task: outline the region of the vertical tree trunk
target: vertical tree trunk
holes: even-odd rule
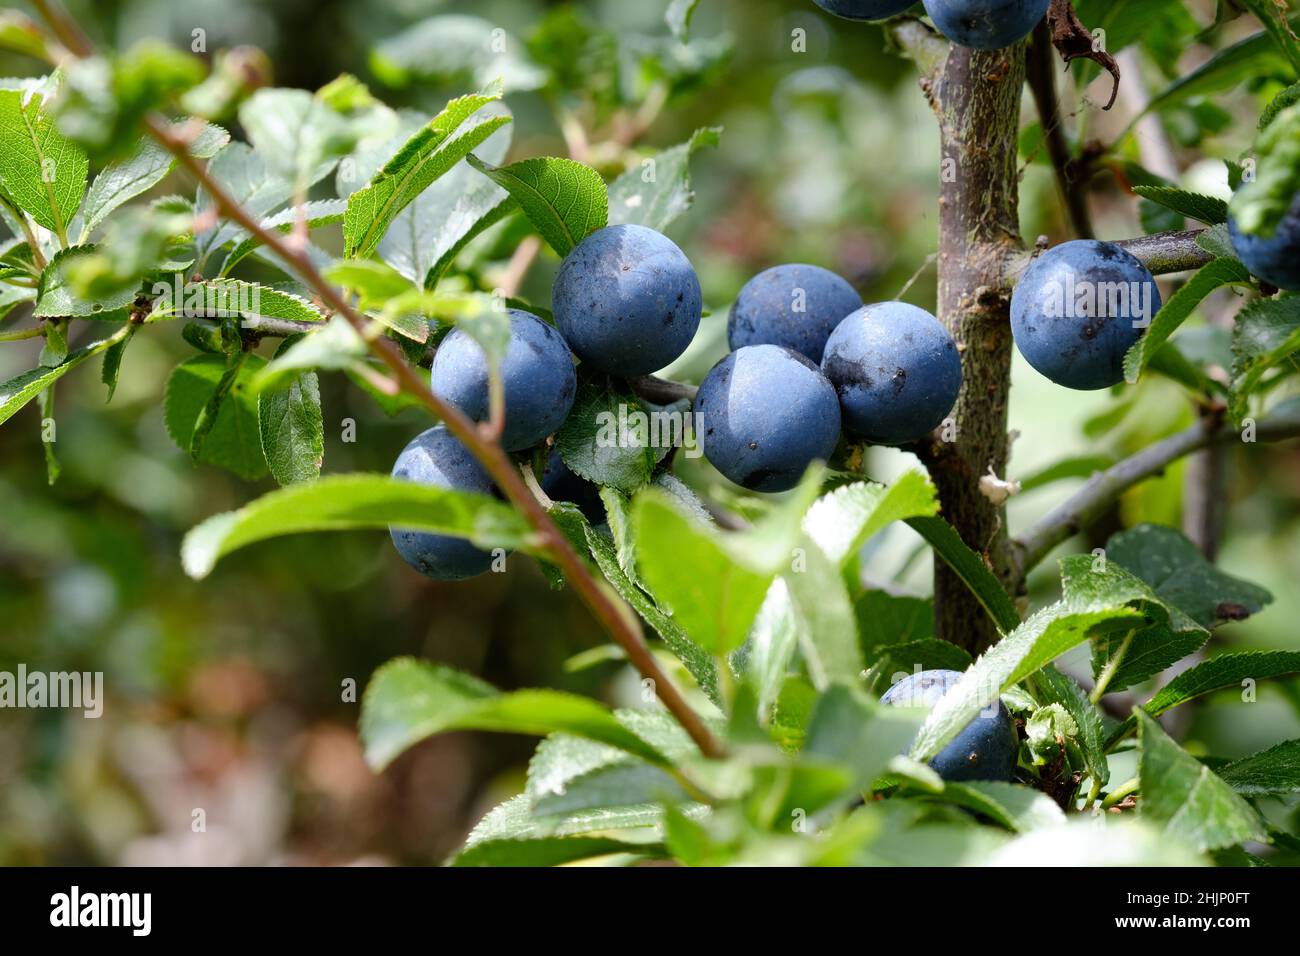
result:
[[[923,82],[942,131],[939,261],[939,315],[961,349],[964,383],[955,411],[956,441],[933,443],[924,455],[940,494],[943,514],[969,546],[984,557],[994,573],[1006,583],[1011,577],[1005,510],[980,492],[980,478],[990,471],[1005,478],[1007,466],[1009,374],[1012,345],[1009,323],[1009,291],[1004,280],[1007,260],[1021,248],[1018,224],[1018,132],[1021,96],[1025,80],[1026,45],[995,51],[978,51],[952,45],[945,58]],[[935,622],[937,635],[974,653],[982,652],[998,638],[996,628],[965,586],[945,565],[935,562]]]

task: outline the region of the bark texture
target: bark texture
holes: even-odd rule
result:
[[[1012,343],[1009,321],[1010,285],[1007,280],[1008,262],[1019,252],[1017,143],[1021,96],[1025,81],[1026,47],[1024,43],[999,51],[977,51],[954,45],[921,82],[938,119],[942,143],[939,260],[939,317],[957,341],[962,356],[963,386],[955,411],[956,441],[932,441],[923,453],[939,492],[944,516],[1001,580],[1010,584],[1012,572],[1004,508],[981,493],[980,478],[991,470],[1000,478],[1006,475],[1008,451],[1008,405]],[[978,654],[999,638],[995,626],[959,578],[943,564],[937,564],[935,576],[935,623],[938,636]]]

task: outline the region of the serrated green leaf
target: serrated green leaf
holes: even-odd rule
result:
[[[634,583],[629,579],[619,564],[612,539],[602,531],[588,526],[584,528],[590,551],[604,576],[615,589],[655,631],[698,683],[710,700],[720,703],[716,665],[712,657],[689,637],[673,617],[664,611]]]
[[[208,166],[207,174],[253,217],[261,218],[277,208],[293,194],[293,184],[274,170],[245,143],[232,142],[216,153]],[[244,232],[238,225],[218,218],[216,224],[197,233],[195,237],[196,261],[201,268],[214,251],[243,237]],[[213,201],[204,188],[199,188],[195,205],[197,218],[219,216]]]
[[[1065,814],[1055,802],[1045,794],[1023,785],[996,781],[974,781],[965,783],[948,783],[936,799],[957,805],[986,817],[1009,830],[1025,832],[1062,825],[1066,820]]]
[[[1223,572],[1208,561],[1192,541],[1175,529],[1155,524],[1142,524],[1111,536],[1106,545],[1106,554],[1109,560],[1116,562],[1150,585],[1163,601],[1181,610],[1203,627],[1209,628],[1256,613],[1273,600],[1272,594],[1263,588]]]
[[[318,331],[305,335],[275,357],[253,380],[252,385],[255,393],[275,387],[304,370],[322,369],[339,371],[351,369],[368,354],[368,349],[361,337],[342,316],[335,316]]]
[[[641,160],[635,167],[616,178],[608,187],[609,224],[635,224],[662,231],[689,208],[694,199],[689,164],[691,156],[699,147],[717,147],[721,128],[710,127],[697,130],[687,142],[666,149],[654,156]]]
[[[1143,712],[1155,718],[1175,707],[1211,692],[1240,686],[1243,681],[1257,681],[1279,676],[1300,673],[1300,652],[1286,651],[1257,651],[1224,654],[1190,668],[1175,677],[1142,706]],[[1135,718],[1131,717],[1112,732],[1106,743],[1109,748],[1128,734],[1135,725]]]
[[[1250,796],[1278,795],[1300,792],[1300,740],[1290,740],[1264,751],[1232,762],[1218,769],[1218,776],[1232,787],[1236,792]]]
[[[866,662],[870,664],[876,660],[879,652],[888,645],[901,644],[929,639],[934,635],[933,619],[934,611],[933,602],[929,599],[891,594],[881,590],[868,590],[857,598],[854,605],[860,642]]]
[[[350,258],[365,258],[374,251],[397,215],[425,189],[481,143],[497,129],[512,120],[508,115],[492,116],[472,125],[457,137],[456,132],[481,108],[500,96],[479,94],[458,98],[448,103],[445,109],[411,137],[372,179],[369,185],[350,196],[344,222],[345,255]]]
[[[947,564],[967,586],[1001,631],[1007,633],[1020,625],[1020,616],[1003,586],[989,570],[981,558],[963,542],[955,529],[939,516],[907,518],[907,523],[933,547],[937,556]]]
[[[132,323],[126,327],[126,333],[111,344],[105,352],[101,373],[101,380],[108,390],[106,401],[111,401],[117,385],[121,363],[126,347],[139,327],[136,323]]]
[[[107,165],[98,173],[90,187],[81,210],[82,224],[80,234],[81,243],[118,207],[161,182],[176,165],[176,158],[150,137],[142,137],[132,154]],[[210,159],[230,141],[230,134],[218,125],[205,123],[188,148],[191,155],[203,159]]]
[[[214,515],[189,531],[182,543],[182,564],[190,577],[205,577],[220,558],[247,545],[279,536],[318,531],[366,529],[386,529],[391,525],[465,538],[483,548],[530,549],[535,543],[529,526],[516,511],[494,498],[401,480],[378,474],[353,474],[327,477],[271,492],[235,511]]]
[[[1227,202],[1221,199],[1171,187],[1135,185],[1133,189],[1134,193],[1161,206],[1174,211],[1182,216],[1194,219],[1209,225],[1214,225],[1227,222]]]
[[[76,264],[94,256],[97,246],[76,246],[62,250],[48,263],[41,276],[34,315],[38,317],[58,317],[67,316],[114,320],[125,319],[124,310],[136,299],[136,290],[134,286],[114,291],[106,296],[88,299],[77,296],[70,281],[69,274]]]
[[[401,657],[382,666],[372,677],[363,697],[360,730],[368,764],[380,771],[415,743],[442,732],[471,729],[537,735],[563,732],[608,744],[655,764],[665,763],[663,755],[621,724],[610,711],[591,699],[551,690],[522,690],[502,694],[480,680],[440,665]]]
[[[64,238],[85,192],[89,162],[84,151],[57,129],[42,94],[0,89],[0,184],[8,196],[40,225]]]
[[[572,410],[554,439],[564,462],[575,474],[601,486],[611,487],[630,495],[648,483],[662,451],[651,444],[649,411],[631,391],[613,389],[597,381],[584,377],[580,381]]]
[[[49,387],[55,381],[90,357],[107,349],[127,333],[124,329],[114,335],[69,353],[60,364],[54,367],[41,366],[22,373],[0,384],[0,424],[6,421],[27,403]]]
[[[1151,717],[1137,710],[1140,747],[1139,775],[1141,791],[1140,818],[1162,827],[1165,835],[1201,851],[1223,848],[1249,840],[1266,841],[1263,824],[1255,810],[1205,765],[1178,746]]]
[[[1232,338],[1232,350],[1234,356],[1231,413],[1238,422],[1247,415],[1249,398],[1260,388],[1267,372],[1284,364],[1300,349],[1300,294],[1284,294],[1273,298],[1257,299],[1247,304],[1237,315]]]
[[[256,396],[250,389],[250,379],[266,363],[259,356],[249,355],[238,369],[234,379],[228,383],[228,392],[213,420],[207,424],[198,455],[199,461],[225,468],[250,481],[264,476],[267,472],[261,445]],[[223,356],[199,355],[182,362],[172,373],[168,381],[164,406],[164,420],[169,434],[182,450],[190,451],[199,422],[226,377],[227,359]]]
[[[863,667],[853,608],[839,567],[806,535],[797,539],[794,555],[782,577],[786,583],[796,630],[803,659],[813,684],[820,690],[834,683],[848,683],[856,681]]]
[[[323,423],[318,380],[315,372],[306,371],[272,389],[265,389],[258,393],[258,413],[263,453],[271,475],[281,485],[314,480],[319,476],[323,461],[324,447]],[[277,350],[276,355],[281,355],[294,344],[294,339],[286,339]]]
[[[549,157],[529,159],[504,167],[494,166],[470,155],[469,163],[511,194],[539,234],[561,256],[565,256],[587,235],[605,226],[608,220],[608,196],[605,183],[594,169],[570,159]]]
[[[148,322],[179,317],[226,318],[237,316],[248,318],[271,318],[299,322],[324,322],[324,316],[311,302],[297,295],[239,279],[217,278],[187,284],[178,290],[173,283],[161,282],[154,285],[150,293],[157,296]]]
[[[906,749],[917,733],[920,717],[915,711],[883,706],[870,699],[858,688],[848,685],[835,685],[819,698],[810,720],[802,754],[844,764],[852,768],[858,787],[866,787],[885,772],[892,760]]]
[[[1202,268],[1168,300],[1156,314],[1149,329],[1133,346],[1125,356],[1124,369],[1126,380],[1134,384],[1157,351],[1210,293],[1226,285],[1250,285],[1252,281],[1248,270],[1236,259],[1216,259]]]
[[[1255,144],[1257,168],[1254,180],[1243,185],[1233,196],[1231,211],[1237,227],[1242,233],[1271,237],[1293,206],[1300,189],[1300,104],[1293,104],[1277,114],[1269,126],[1260,133]]]
[[[857,554],[865,541],[894,521],[938,515],[939,505],[934,486],[923,473],[913,470],[905,473],[888,486],[867,482],[858,482],[838,488],[817,500],[804,518],[804,528],[812,539],[831,560],[841,565]]]
[[[928,760],[944,748],[981,710],[995,702],[1004,691],[1092,636],[1117,631],[1126,632],[1145,625],[1151,616],[1167,615],[1162,605],[1151,603],[1142,591],[1126,584],[1118,575],[1092,575],[1092,556],[1076,556],[1062,561],[1065,594],[1061,601],[1034,614],[998,642],[966,671],[961,680],[932,708],[910,754],[917,760]]]

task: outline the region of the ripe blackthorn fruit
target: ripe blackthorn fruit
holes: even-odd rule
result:
[[[1154,277],[1133,255],[1115,244],[1092,240],[1075,240],[1058,245],[1039,256],[1027,269],[1015,288],[1011,305],[1012,334],[1021,353],[1032,366],[1055,383],[1077,390],[1101,389],[1124,382],[1123,360],[1126,353],[1141,338],[1162,302]]]
[[[1009,713],[999,700],[996,713],[980,712],[929,764],[945,781],[993,780],[1006,781],[1011,779],[1017,761],[1018,739]],[[964,676],[958,671],[935,669],[910,675],[892,686],[881,698],[886,705],[907,707],[932,707]]]
[[[923,0],[926,11],[941,33],[954,42],[966,47],[978,49],[998,49],[1012,45],[1028,35],[1044,17],[1050,4],[1050,0]]]
[[[392,477],[428,485],[486,495],[494,495],[495,487],[488,474],[457,438],[441,425],[426,430],[410,442],[399,455],[392,470]],[[443,581],[461,580],[485,572],[491,565],[493,556],[461,538],[402,528],[390,528],[390,535],[400,555],[411,567],[430,578]]]
[[[813,0],[818,6],[830,13],[846,19],[861,20],[881,20],[902,12],[915,4],[916,0]]]
[[[925,310],[899,301],[868,305],[847,316],[830,335],[822,362],[822,370],[835,388],[843,409],[845,430],[879,444],[900,444],[919,439],[941,423],[953,408],[961,388],[962,376],[960,357],[953,338],[937,319]]]
[[[1272,236],[1260,236],[1241,233],[1234,218],[1229,217],[1228,226],[1233,247],[1237,255],[1253,275],[1281,289],[1300,292],[1300,194],[1297,194],[1290,208]]]
[[[741,290],[731,309],[728,324],[728,341],[733,350],[747,345],[768,344],[784,346],[802,354],[814,362],[821,361],[827,338],[844,317],[862,306],[861,297],[847,281],[834,273],[814,265],[788,264],[770,268],[753,277]]]
[[[702,292],[694,268],[678,246],[661,233],[639,225],[614,225],[590,234],[570,252],[562,264],[553,287],[553,309],[558,327],[575,353],[585,362],[612,375],[629,376],[646,374],[663,368],[681,355],[693,339],[702,315]]]
[[[576,377],[571,353],[561,335],[538,317],[526,311],[510,309],[510,340],[500,368],[505,398],[505,419],[501,445],[510,452],[532,447],[559,428],[573,405],[576,389]],[[456,328],[445,337],[435,353],[430,374],[430,389],[475,421],[486,421],[489,416],[489,387],[488,364],[482,347],[464,330]]]
[[[703,432],[699,437],[705,457],[728,479],[751,490],[779,493],[794,487],[813,460],[827,460],[838,443],[841,415],[834,389],[813,362],[793,350],[775,345],[757,345],[740,348],[715,365],[702,382],[694,404]]]

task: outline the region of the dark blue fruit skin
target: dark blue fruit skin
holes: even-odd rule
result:
[[[663,234],[639,225],[615,225],[591,234],[569,253],[558,272],[553,289],[553,310],[558,328],[578,357],[596,368],[618,376],[642,375],[661,369],[683,354],[696,333],[702,313],[702,292],[694,268],[680,248]]]
[[[715,365],[702,382],[694,404],[703,431],[701,442],[705,457],[728,479],[748,489],[766,492],[780,492],[794,487],[813,460],[827,460],[837,445],[841,422],[840,408],[833,388],[814,363],[793,350],[773,345],[757,345],[740,348]]]
[[[572,406],[576,391],[576,377],[572,356],[561,334],[538,317],[523,310],[510,309],[510,341],[501,366],[506,412],[502,443],[507,451],[517,451],[533,446],[560,427]],[[445,337],[435,353],[430,374],[430,389],[476,422],[486,421],[489,416],[488,366],[482,347],[466,332],[455,328]]]
[[[1235,219],[1229,218],[1228,224],[1232,245],[1238,256],[1253,275],[1281,289],[1300,292],[1300,194],[1298,194],[1272,237],[1266,237],[1239,233]]]
[[[1044,17],[1051,0],[923,0],[925,9],[941,33],[954,42],[966,47],[978,49],[999,49],[1012,45],[1027,36]]]
[[[766,344],[780,345],[797,351],[816,363],[821,361],[826,341],[831,333],[844,317],[862,306],[861,297],[847,281],[834,273],[814,265],[786,264],[768,269],[753,277],[741,290],[731,309],[728,324],[728,341],[733,350],[749,345]],[[802,289],[802,311],[795,311],[796,293]]]
[[[813,0],[817,5],[827,12],[846,19],[859,20],[881,20],[902,12],[915,4],[916,0]]]
[[[445,427],[440,425],[425,431],[410,442],[399,455],[392,470],[392,477],[428,485],[488,495],[494,494],[494,485],[486,472],[464,447]],[[411,567],[430,578],[442,581],[462,580],[482,573],[490,567],[493,556],[460,538],[398,528],[390,528],[390,535],[399,553]]]
[[[865,306],[845,318],[830,335],[822,362],[823,372],[836,389],[843,410],[845,430],[878,444],[900,444],[921,438],[945,420],[957,400],[962,380],[960,357],[953,338],[932,314],[906,303],[888,302]]]
[[[555,501],[569,502],[577,506],[589,523],[596,525],[606,522],[606,513],[597,485],[577,475],[564,463],[558,450],[553,448],[550,453],[540,483],[542,489],[548,497]]]
[[[1011,302],[1012,335],[1022,355],[1038,371],[1057,384],[1077,390],[1097,390],[1124,382],[1123,361],[1126,352],[1144,335],[1145,327],[1134,327],[1134,321],[1141,321],[1141,302],[1130,301],[1127,313],[1092,317],[1052,313],[1058,290],[1068,290],[1071,280],[1077,290],[1083,284],[1138,283],[1150,289],[1150,320],[1161,305],[1161,298],[1153,276],[1134,256],[1114,244],[1092,240],[1074,240],[1049,249],[1034,261],[1017,284]],[[1061,292],[1061,302],[1070,297],[1067,292]]]
[[[989,716],[983,711],[928,763],[944,780],[954,782],[980,780],[1005,781],[1012,779],[1018,752],[1018,740],[1009,712],[999,701],[996,714]],[[935,669],[908,676],[891,687],[881,698],[887,705],[909,707],[933,707],[957,682],[964,675],[957,671]]]

